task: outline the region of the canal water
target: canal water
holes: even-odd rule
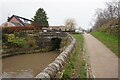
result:
[[[45,68],[46,68],[48,64],[55,60],[55,58],[59,55],[59,51],[53,51],[49,52],[40,53],[32,54],[27,54],[14,56],[5,58],[2,60],[2,77],[5,78],[32,78],[34,77]]]

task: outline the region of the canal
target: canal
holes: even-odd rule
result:
[[[59,55],[59,51],[53,51],[49,52],[40,53],[32,54],[27,54],[14,56],[5,58],[2,60],[2,74],[3,78],[32,78],[34,77],[46,67],[47,67],[48,64],[55,60],[55,58]]]

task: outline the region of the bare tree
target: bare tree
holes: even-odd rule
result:
[[[110,18],[118,18],[120,16],[119,11],[120,13],[120,1],[119,0],[116,0],[108,2],[106,4],[108,12],[110,16]]]
[[[71,31],[75,30],[76,25],[76,21],[72,18],[68,18],[70,19],[66,19],[65,22],[65,26],[67,31]]]
[[[99,29],[101,26],[105,24],[114,19],[118,20],[120,17],[120,0],[113,0],[115,1],[106,2],[106,8],[105,9],[101,9],[101,8],[96,10],[95,18],[95,22],[93,28],[93,30]]]

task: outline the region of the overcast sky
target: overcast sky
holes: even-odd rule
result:
[[[105,2],[110,0],[0,0],[0,24],[1,24],[7,20],[7,17],[9,17],[14,14],[15,15],[16,15],[30,19],[33,18],[34,15],[38,8],[42,8],[46,11],[47,15],[49,18],[48,20],[50,25],[64,25],[65,19],[69,18],[73,18],[75,19],[78,26],[79,28],[79,26],[85,29],[88,29],[90,26],[90,21],[91,23],[93,16],[94,18],[95,10],[98,8],[104,8],[105,6]]]

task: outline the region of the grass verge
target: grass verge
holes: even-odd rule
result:
[[[76,40],[77,42],[75,51],[70,59],[69,63],[67,65],[63,74],[63,78],[68,78],[66,79],[73,78],[86,78],[86,71],[85,66],[86,62],[84,61],[82,57],[83,55],[83,45],[84,41],[83,36],[82,34],[72,34],[72,35]]]
[[[118,37],[108,34],[107,34],[103,32],[92,32],[91,34],[99,40],[104,44],[112,51],[120,58],[120,54],[117,53],[119,52],[118,49],[119,51],[118,46]]]

